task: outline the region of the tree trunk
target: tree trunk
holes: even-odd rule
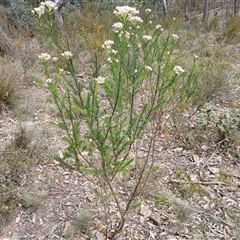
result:
[[[237,14],[238,13],[239,5],[239,0],[234,0],[234,14]]]
[[[231,0],[228,0],[226,6],[226,17],[227,19],[230,14],[231,12]]]
[[[17,54],[16,50],[15,50],[12,42],[10,38],[8,38],[6,34],[0,25],[0,56],[8,55],[14,58],[17,58],[18,55]]]
[[[209,0],[205,0],[204,9],[203,14],[203,18],[204,22],[206,20],[208,20],[209,8]]]
[[[185,0],[185,7],[184,5],[185,11],[185,21],[186,23],[189,19],[188,6],[188,2],[189,1]]]
[[[61,8],[67,4],[68,0],[56,0],[54,1],[56,4],[57,9],[55,10],[54,15],[56,23],[56,25],[60,28],[61,28],[63,24],[63,20],[61,12]]]
[[[168,11],[167,9],[167,5],[166,0],[162,0],[163,9],[163,13],[165,17],[166,16]]]

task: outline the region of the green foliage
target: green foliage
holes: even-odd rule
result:
[[[10,5],[9,4],[9,0],[0,0],[0,4],[6,6]]]
[[[238,136],[239,136],[240,128],[240,114],[239,110],[233,110],[227,114],[223,114],[221,115],[217,118],[215,117],[216,126],[219,134],[219,139],[220,141],[225,140],[229,141],[235,145],[237,146],[238,145],[240,140]],[[214,117],[213,120],[214,122]]]
[[[187,199],[193,196],[194,195],[198,195],[203,198],[204,194],[200,185],[201,184],[194,183],[194,182],[191,177],[184,169],[180,168],[178,170],[177,168],[177,173],[176,173],[178,178],[182,180],[175,182],[172,183],[172,187],[176,192],[181,194],[181,196],[183,199]]]
[[[230,141],[231,143],[235,143],[236,145],[240,142],[239,141],[238,137],[240,128],[240,115],[239,110],[234,110],[234,109],[228,113],[217,114],[217,112],[210,108],[205,112],[203,111],[199,113],[201,117],[202,120],[201,120],[204,125],[209,127],[208,130],[212,129],[211,130],[211,132],[215,132],[218,134],[216,139],[214,139],[221,142],[224,141]]]
[[[189,128],[184,129],[187,132],[182,131],[182,135],[186,142],[185,147],[194,148],[201,148],[202,145],[212,145],[221,146],[221,148],[226,147],[230,148],[234,155],[238,156],[238,148],[240,141],[239,135],[240,131],[240,113],[238,109],[232,109],[226,113],[222,112],[218,109],[213,108],[211,105],[208,105],[198,111],[196,115],[196,122]]]
[[[126,179],[131,176],[127,174],[131,164],[138,161],[131,153],[132,146],[148,129],[154,137],[162,131],[163,124],[162,120],[165,113],[168,115],[176,111],[182,111],[194,101],[198,85],[197,81],[199,73],[195,57],[187,73],[179,64],[177,57],[173,57],[173,53],[178,41],[178,36],[169,30],[165,31],[158,24],[154,30],[151,26],[150,11],[146,10],[146,17],[144,22],[138,15],[138,11],[134,8],[128,7],[117,7],[115,13],[118,22],[113,25],[113,40],[104,41],[102,47],[105,51],[107,68],[103,76],[98,75],[101,67],[96,54],[93,64],[92,76],[86,85],[77,79],[77,73],[74,66],[75,54],[68,48],[64,48],[58,35],[53,17],[53,12],[50,7],[45,6],[45,15],[36,11],[36,15],[42,34],[46,41],[56,50],[53,59],[48,53],[42,53],[39,57],[42,61],[45,75],[47,79],[44,85],[51,93],[58,109],[61,120],[55,124],[66,132],[66,136],[62,139],[69,145],[57,159],[63,167],[81,172],[85,177],[92,175],[98,178],[99,185],[115,200],[121,217],[119,226],[111,235],[111,240],[121,230],[125,221],[125,216],[137,198],[141,193],[146,183],[150,173],[152,164],[149,163],[149,154],[140,164],[139,177],[136,178],[133,186],[129,186],[130,196],[126,201],[126,207],[120,206],[119,201],[120,196],[117,192],[118,181],[116,176],[121,173]],[[157,119],[155,127],[149,129],[153,119]],[[149,139],[149,152],[153,144],[154,139]],[[69,71],[69,76],[64,73],[62,66]],[[55,73],[51,70],[52,64],[56,69]],[[76,116],[76,108],[80,114]]]
[[[107,173],[113,176],[120,171],[120,172],[134,160],[130,157],[128,161],[129,149],[135,140],[139,138],[151,115],[156,112],[173,99],[173,96],[177,96],[179,105],[184,103],[185,99],[191,99],[196,88],[196,61],[193,62],[193,67],[188,76],[181,67],[175,65],[176,61],[170,58],[177,38],[169,33],[165,38],[160,38],[162,31],[160,27],[155,29],[152,35],[141,36],[145,30],[141,30],[141,24],[128,22],[127,17],[118,17],[122,23],[123,30],[131,27],[131,32],[124,32],[122,33],[115,31],[115,41],[105,41],[105,47],[108,52],[108,60],[112,77],[102,77],[97,75],[97,69],[92,75],[97,79],[93,79],[86,88],[88,93],[86,99],[81,98],[85,87],[81,83],[76,81],[76,76],[72,62],[72,56],[65,56],[64,53],[66,65],[72,76],[72,80],[65,77],[60,71],[58,63],[56,65],[58,72],[57,78],[47,84],[53,96],[61,114],[63,122],[57,124],[68,133],[68,137],[64,138],[70,145],[64,157],[61,161],[62,163],[70,156],[75,155],[76,167],[67,164],[70,169],[75,168],[81,171],[89,171],[103,175]],[[95,148],[104,162],[104,169],[98,168],[93,171],[91,168],[92,164],[86,164],[90,169],[87,169],[82,162],[87,161],[80,153],[88,149],[92,149],[89,153],[91,157]],[[80,127],[83,123],[88,125],[89,132],[84,138],[91,139],[89,143],[83,142],[82,140]],[[77,105],[85,114],[78,120],[75,119],[72,109],[72,105]],[[66,91],[63,96],[60,96],[57,87],[61,76],[63,77]],[[43,61],[46,77],[51,78],[47,59]],[[58,44],[56,36],[51,35],[48,42]],[[53,22],[51,18],[51,12],[49,12],[49,19],[48,26],[53,28]],[[142,100],[139,106],[134,106],[138,98]],[[108,103],[105,108],[100,107],[106,99]],[[99,98],[99,93],[103,94],[104,98]],[[187,80],[178,82],[181,77]],[[45,38],[48,35],[43,30]],[[73,130],[69,130],[69,124]],[[113,43],[115,48],[111,48]],[[144,82],[148,80],[148,85]],[[70,123],[68,123],[67,119],[70,119]],[[118,160],[123,157],[123,161]]]
[[[224,183],[230,183],[232,179],[232,176],[226,173],[227,172],[222,169],[221,168],[218,176],[218,178],[219,180]]]
[[[170,202],[170,197],[167,193],[163,192],[159,192],[155,197],[154,204],[157,209],[161,209],[163,207],[161,206],[168,205]]]
[[[9,2],[10,6],[7,9],[7,13],[8,19],[12,25],[13,24],[16,28],[22,28],[27,29],[31,28],[32,24],[33,16],[32,18],[31,10],[32,6],[29,3],[29,2],[22,0],[9,0]]]

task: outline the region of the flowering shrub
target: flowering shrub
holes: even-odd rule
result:
[[[47,54],[42,54],[38,57],[42,60],[47,79],[45,84],[51,93],[58,108],[61,118],[57,125],[67,133],[63,139],[69,145],[57,159],[63,166],[69,169],[78,171],[87,177],[89,173],[98,179],[98,184],[115,200],[120,216],[119,225],[107,233],[112,240],[122,229],[128,212],[141,193],[145,185],[154,161],[150,157],[150,153],[154,148],[154,139],[162,129],[162,114],[167,112],[169,114],[181,107],[185,107],[195,95],[197,80],[196,63],[195,59],[189,73],[177,64],[177,59],[172,55],[179,37],[164,30],[158,24],[153,31],[149,29],[141,18],[137,16],[139,12],[134,8],[126,6],[116,7],[114,13],[119,20],[113,26],[114,39],[105,40],[102,47],[106,52],[106,58],[109,69],[109,73],[104,76],[99,76],[97,71],[93,72],[93,77],[87,86],[77,79],[73,63],[74,55],[69,49],[60,53],[59,58],[64,58],[71,78],[67,77],[61,69],[57,56],[52,57]],[[148,153],[142,165],[139,175],[133,179],[134,184],[123,185],[116,176],[124,172],[125,176],[129,178],[128,171],[131,163],[141,160],[135,158],[131,151],[135,142],[143,136],[147,131],[150,136]],[[121,194],[117,192],[119,185],[126,188],[129,193],[124,205],[120,204]],[[49,64],[52,59],[57,69],[57,74],[53,75],[49,72]],[[162,112],[156,123],[152,124],[152,119]],[[79,110],[81,116],[75,116],[76,106]],[[58,87],[59,83],[63,85],[61,92]],[[41,22],[42,15],[38,15]],[[146,13],[150,17],[148,9]]]
[[[41,2],[40,6],[36,8],[35,7],[32,11],[32,13],[38,15],[36,16],[41,17],[45,12],[50,13],[55,10],[57,9],[56,5],[57,4],[51,1],[44,1],[46,2]]]

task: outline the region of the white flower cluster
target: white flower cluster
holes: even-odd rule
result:
[[[111,40],[107,40],[103,42],[105,43],[102,45],[102,48],[107,49],[111,49],[111,48],[114,43],[115,42]]]
[[[122,30],[124,26],[123,24],[124,23],[119,22],[115,23],[112,25],[114,33],[115,32],[116,33]]]
[[[51,12],[52,10],[56,10],[57,8],[57,6],[55,2],[49,1],[44,1],[46,2],[41,2],[39,7],[35,8],[31,11],[33,14],[37,14],[39,16],[43,15],[45,12],[46,7],[47,9],[47,10]]]
[[[57,57],[53,57],[52,60],[53,62],[57,62],[59,59]]]
[[[179,36],[176,34],[172,34],[172,36],[175,40],[179,39]]]
[[[38,6],[40,7],[35,8],[31,11],[33,14],[37,14],[39,16],[43,15],[45,11],[45,6],[43,5]]]
[[[152,39],[152,37],[148,35],[143,35],[142,38],[146,41],[151,41]]]
[[[111,53],[113,53],[115,55],[119,52],[117,51],[113,49],[112,49]]]
[[[117,6],[115,11],[114,9],[114,14],[119,17],[124,16],[122,17],[127,16],[133,16],[139,14],[139,11],[132,7],[126,6],[118,6]]]
[[[132,34],[133,33],[131,33],[127,31],[122,31],[118,32],[119,37],[123,39],[130,39],[130,38]]]
[[[61,56],[66,57],[64,58],[69,59],[73,57],[73,55],[70,51],[66,51],[62,53]]]
[[[51,1],[46,1],[42,3],[44,4],[42,5],[44,5],[51,11],[52,10],[56,10],[57,6],[56,8],[56,3]]]
[[[130,39],[131,33],[130,33],[127,31],[126,31],[123,33],[126,38],[126,39]]]
[[[101,76],[97,77],[99,78],[95,78],[95,81],[99,84],[103,84],[105,82],[105,78]]]
[[[141,23],[143,22],[142,18],[138,16],[131,16],[129,19],[130,22],[134,24]]]
[[[152,71],[153,70],[152,67],[148,66],[145,66],[145,69],[148,71]]]
[[[46,83],[52,83],[52,79],[48,78],[47,80],[46,78]]]
[[[51,55],[47,53],[42,53],[37,57],[41,60],[43,60],[47,61],[51,59]]]
[[[179,75],[180,74],[185,72],[183,68],[180,66],[175,66],[173,70],[174,70],[175,74]]]
[[[120,18],[122,20],[126,20],[134,24],[142,23],[143,21],[141,17],[135,15],[139,14],[139,11],[132,7],[126,6],[118,6],[114,12],[114,14]],[[123,24],[121,25],[118,23],[113,25],[113,30],[118,32],[119,30],[123,28]]]
[[[156,24],[156,29],[160,29],[162,32],[164,30],[160,24],[158,24],[157,26]]]

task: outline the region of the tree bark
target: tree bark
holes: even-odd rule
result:
[[[18,55],[15,49],[11,39],[7,37],[7,36],[5,32],[0,25],[0,56],[8,55],[14,58],[17,58]]]
[[[61,28],[63,24],[63,20],[61,11],[62,7],[66,5],[68,1],[69,0],[56,0],[54,1],[56,4],[57,9],[55,10],[54,15],[56,23],[56,25],[60,28]]]
[[[239,0],[234,0],[234,14],[237,14],[238,13],[239,5]]]
[[[208,20],[209,8],[209,0],[205,0],[204,9],[203,14],[203,18],[204,22],[206,20]]]
[[[185,21],[186,23],[189,19],[188,8],[188,2],[189,1],[185,0],[185,7],[184,5],[185,11]]]
[[[166,16],[168,11],[167,9],[167,5],[166,0],[162,0],[163,9],[163,13],[165,17]]]

